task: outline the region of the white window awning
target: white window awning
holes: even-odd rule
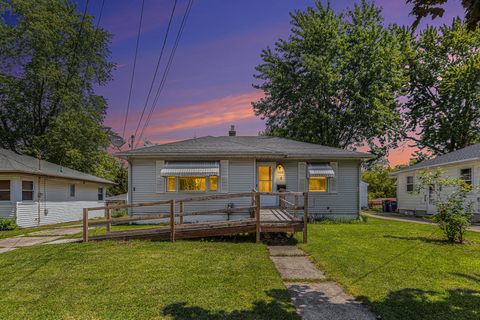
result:
[[[308,173],[309,177],[327,177],[331,178],[335,177],[335,172],[332,167],[328,164],[312,164],[308,165]]]
[[[211,162],[167,162],[161,170],[160,175],[163,176],[220,176],[219,163],[213,161]]]

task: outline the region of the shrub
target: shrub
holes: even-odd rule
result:
[[[463,243],[465,233],[473,218],[474,212],[474,202],[468,199],[468,195],[472,190],[472,186],[468,184],[462,179],[442,178],[442,173],[439,169],[433,172],[423,172],[420,176],[417,191],[427,188],[427,192],[433,193],[433,201],[437,209],[437,213],[433,216],[432,220],[436,222],[444,233],[448,241]]]
[[[112,214],[112,218],[117,218],[126,217],[128,215],[127,211],[121,210],[114,210],[114,212]]]
[[[0,231],[16,230],[17,226],[15,222],[15,219],[11,218],[0,218]]]

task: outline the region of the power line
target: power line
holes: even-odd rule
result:
[[[152,90],[153,89],[156,78],[163,55],[164,51],[168,38],[169,33],[171,26],[177,3],[177,0],[175,0],[169,20],[166,32],[161,49],[157,62],[155,70],[151,83],[146,99],[145,103],[142,110],[141,116],[138,122],[134,135],[135,138],[137,134],[144,116]]]
[[[104,7],[105,0],[102,0],[101,6],[98,19],[95,32],[97,32],[101,20]]]
[[[139,137],[137,144],[141,139],[143,135],[145,130],[148,126],[154,111],[160,95],[163,90],[164,86],[172,64],[173,60],[186,24],[191,8],[193,4],[193,0],[189,0],[189,2],[186,9],[176,38],[166,66],[162,77],[161,82],[158,88],[152,105]]]
[[[144,5],[145,0],[142,0],[141,12],[140,16],[140,20],[138,28],[136,46],[134,58],[133,68],[131,77],[129,93],[128,97],[127,106],[124,122],[122,137],[125,138],[126,125],[129,112],[130,105],[132,92],[133,90],[133,85],[137,59],[139,43],[141,28],[142,23],[143,19]]]

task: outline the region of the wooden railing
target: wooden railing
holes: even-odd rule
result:
[[[256,241],[260,242],[261,225],[260,212],[262,208],[272,208],[267,206],[262,207],[260,197],[263,196],[277,196],[279,205],[275,207],[286,210],[291,210],[296,219],[298,210],[303,210],[303,240],[307,243],[308,202],[308,193],[294,192],[259,192],[254,189],[250,192],[211,195],[159,201],[130,204],[99,207],[87,208],[83,209],[83,242],[89,241],[88,226],[98,226],[105,225],[107,234],[112,232],[112,224],[121,224],[144,220],[169,219],[171,241],[175,241],[176,217],[179,223],[183,225],[185,216],[209,215],[220,214],[230,214],[240,212],[250,212],[255,223]],[[197,202],[226,199],[242,198],[248,196],[251,200],[251,205],[246,207],[212,209],[208,210],[187,212],[185,210],[185,204],[191,202]],[[126,218],[112,218],[112,214],[113,210],[144,207],[161,206],[162,205],[169,208],[168,212],[130,216]],[[89,212],[98,210],[105,210],[105,219],[101,220],[89,221]],[[299,206],[299,197],[303,197],[304,206]],[[293,196],[293,202],[286,200],[287,196]],[[177,203],[180,211],[176,212]]]

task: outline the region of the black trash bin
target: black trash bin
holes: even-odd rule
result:
[[[392,212],[397,212],[398,205],[397,201],[391,201],[391,208]]]
[[[392,212],[392,208],[391,201],[389,200],[385,200],[382,202],[383,212]]]

